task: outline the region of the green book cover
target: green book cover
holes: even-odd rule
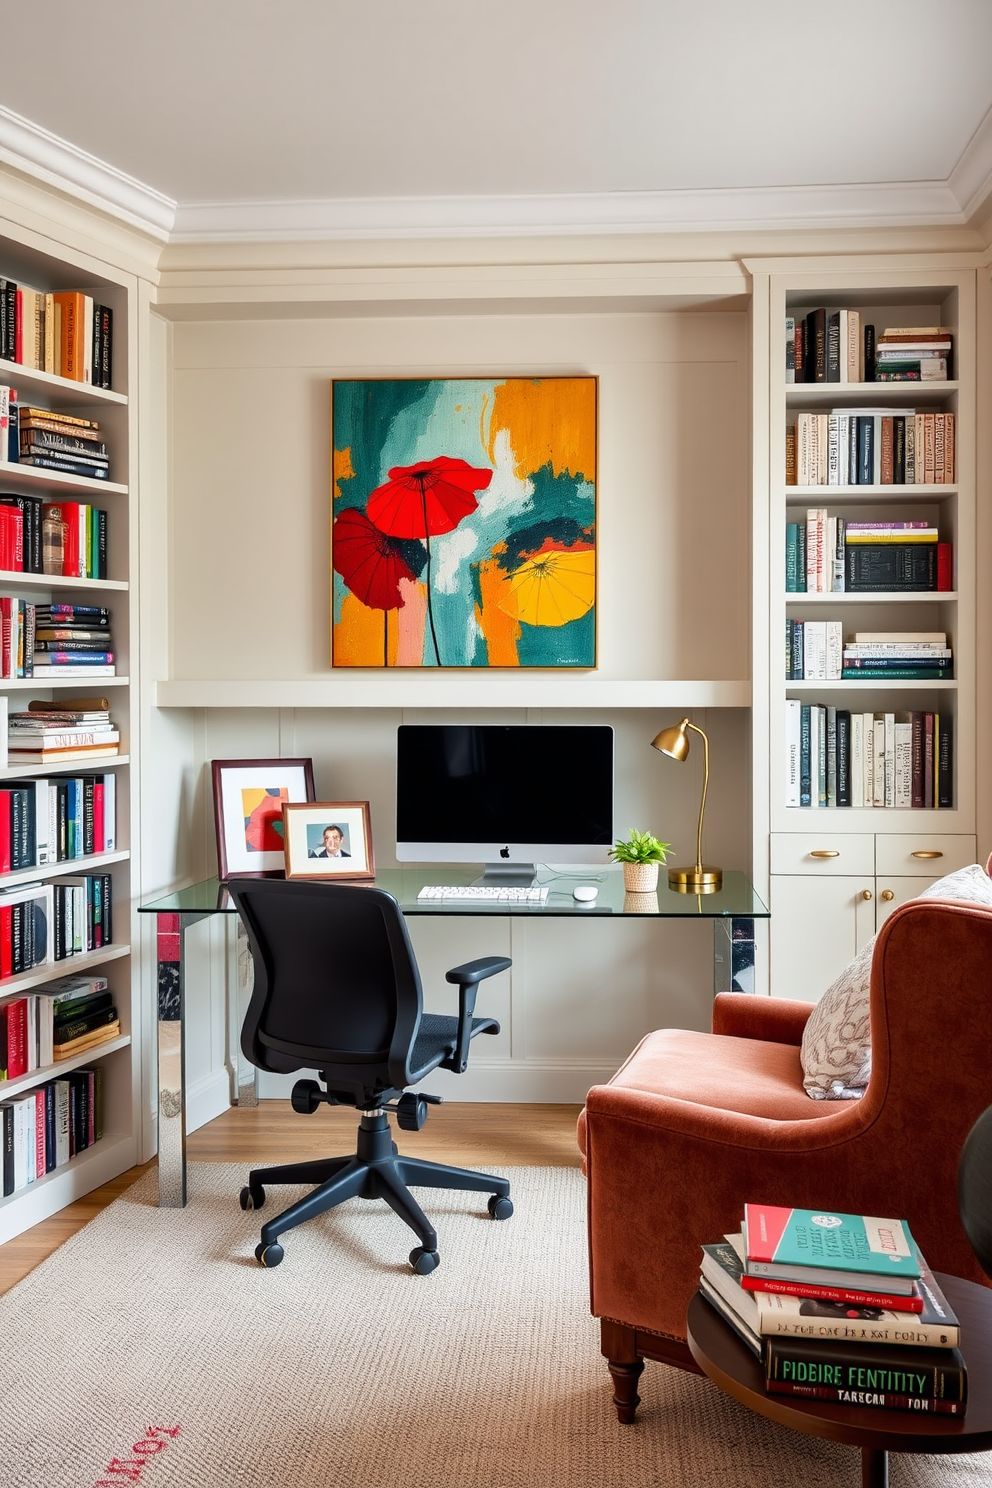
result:
[[[890,1278],[917,1279],[921,1276],[914,1245],[907,1223],[902,1220],[778,1206],[747,1204],[745,1210],[748,1262],[818,1268]]]

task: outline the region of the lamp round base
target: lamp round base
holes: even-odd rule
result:
[[[722,869],[708,865],[693,865],[684,867],[676,867],[668,870],[669,887],[680,892],[705,893],[718,891],[722,886]]]

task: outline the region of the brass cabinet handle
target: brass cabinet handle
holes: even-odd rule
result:
[[[839,850],[810,850],[809,857],[816,859],[827,859],[836,858],[840,856]]]
[[[882,891],[881,896],[882,900],[887,902],[892,900],[895,896],[893,891],[890,889],[886,889]]]
[[[943,852],[938,850],[918,850],[912,852],[911,856],[918,859],[937,859],[943,857]]]
[[[862,891],[862,899],[865,901],[871,901],[873,897],[871,890],[866,889]]]

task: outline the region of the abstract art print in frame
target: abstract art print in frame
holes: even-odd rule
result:
[[[285,869],[283,804],[312,802],[315,795],[312,760],[308,758],[276,758],[247,760],[212,760],[212,778],[219,878],[224,879],[235,874],[246,876],[278,873]]]
[[[594,668],[596,664],[596,555],[597,379],[591,375],[566,377],[450,378],[335,380],[332,384],[332,665],[336,667]]]

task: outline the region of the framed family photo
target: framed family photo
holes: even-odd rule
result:
[[[369,802],[308,802],[304,804],[287,803],[282,807],[286,845],[286,879],[374,879],[374,867]]]
[[[232,875],[273,874],[285,868],[283,806],[288,803],[305,803],[315,798],[312,759],[277,759],[212,760],[212,778],[219,878],[224,879]]]

